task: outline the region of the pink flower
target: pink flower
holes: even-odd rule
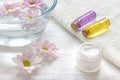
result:
[[[28,30],[32,28],[37,26],[37,24],[38,26],[41,20],[34,17],[40,16],[38,15],[41,15],[41,12],[36,9],[30,9],[28,10],[27,11],[22,13],[19,15],[20,19],[24,20],[23,21],[22,26],[23,29]]]
[[[39,8],[44,5],[42,1],[43,0],[24,0],[24,4],[28,7],[33,8]]]
[[[0,6],[0,17],[3,17],[4,16],[4,12],[2,8]]]
[[[30,9],[24,12],[19,15],[20,19],[26,19],[30,20],[39,15],[41,15],[41,11],[40,13],[37,9]]]
[[[19,3],[10,3],[12,4],[5,2],[3,8],[2,9],[4,13],[4,15],[8,15],[11,14],[16,15],[20,13],[20,8]]]
[[[41,20],[39,19],[35,19],[37,20],[27,21],[22,24],[22,28],[27,31],[32,29],[36,27],[40,24]]]
[[[50,42],[46,40],[43,42],[38,42],[33,45],[33,47],[36,51],[40,57],[51,59],[54,58],[54,54],[55,54],[57,49],[55,44]]]
[[[25,53],[24,51],[22,55],[17,55],[17,56],[13,58],[13,61],[17,64],[19,68],[19,72],[22,74],[27,74],[25,75],[30,74],[34,71],[40,67],[40,64],[39,64],[41,60],[39,60],[41,59],[37,57],[39,56],[35,56],[37,55],[31,52],[25,51]]]

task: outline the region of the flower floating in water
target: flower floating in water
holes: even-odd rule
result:
[[[4,15],[3,10],[4,9],[0,7],[0,17],[3,17]]]
[[[8,15],[11,14],[16,15],[20,13],[20,7],[18,3],[9,3],[5,2],[3,6],[2,10],[4,14],[4,15]]]
[[[50,42],[46,40],[47,41],[42,42],[38,42],[33,45],[33,47],[35,50],[35,52],[36,50],[39,56],[44,58],[45,59],[49,59],[50,60],[55,57],[54,54],[55,54],[57,49],[55,44]]]
[[[44,10],[47,6],[45,4],[42,0],[22,0],[24,1],[14,2],[5,2],[1,5],[3,6],[0,6],[0,18],[4,18],[4,17],[6,18],[10,16],[10,18],[14,18],[20,22],[21,24],[22,29],[26,30],[26,31],[35,29],[35,27],[39,27],[42,23],[41,21],[45,21],[43,17],[41,18],[42,11],[44,11]]]
[[[26,19],[30,20],[39,15],[41,15],[41,12],[35,9],[30,9],[24,12],[19,15],[20,19]]]
[[[40,8],[41,6],[45,6],[44,5],[42,0],[24,0],[24,4],[28,7],[33,8]]]
[[[13,60],[18,66],[21,74],[30,74],[35,70],[37,69],[42,65],[38,64],[42,61],[41,60],[38,56],[35,56],[37,55],[31,52],[25,51],[25,53],[24,51],[22,55],[17,55],[17,56],[13,58]]]
[[[40,19],[35,19],[37,20],[28,21],[26,21],[22,24],[22,28],[27,31],[29,31],[33,29],[34,29],[37,25],[38,27],[41,22],[41,20]]]
[[[19,15],[20,18],[21,19],[23,20],[22,27],[23,29],[25,29],[25,30],[30,30],[36,26],[39,25],[40,22],[42,21],[40,19],[34,18],[40,15],[41,15],[41,12],[36,9],[28,9],[26,12],[24,12]],[[25,21],[24,20],[25,20]]]

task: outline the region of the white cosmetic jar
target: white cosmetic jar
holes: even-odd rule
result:
[[[92,43],[90,43],[86,42],[88,43],[83,43],[78,47],[77,58],[77,66],[81,71],[86,72],[95,72],[99,70],[100,68],[101,61],[102,59],[101,48],[96,45]]]

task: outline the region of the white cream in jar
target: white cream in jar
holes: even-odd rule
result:
[[[78,50],[77,57],[77,66],[81,71],[88,72],[94,72],[98,70],[99,70],[101,62],[101,57],[102,59],[101,54],[101,49],[99,47],[92,43],[84,43],[80,45]]]

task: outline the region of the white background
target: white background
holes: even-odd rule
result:
[[[0,80],[120,80],[120,69],[119,69],[115,66],[107,61],[107,60],[103,58],[101,66],[101,68],[98,72],[94,73],[84,73],[78,70],[76,66],[76,53],[78,45],[82,44],[81,43],[78,39],[70,34],[61,27],[55,22],[52,20],[51,20],[48,25],[46,29],[43,33],[41,37],[40,35],[40,40],[50,40],[50,41],[55,43],[56,44],[58,49],[59,49],[56,54],[56,55],[58,58],[53,62],[49,64],[47,64],[40,68],[40,69],[36,75],[30,77],[23,77],[26,79],[24,79],[17,75],[17,71],[16,66],[12,60],[10,59],[13,57],[17,54],[21,53],[21,52],[27,48],[27,45],[26,47],[18,48],[12,48],[1,46],[0,47]],[[101,78],[103,79],[100,79]]]

